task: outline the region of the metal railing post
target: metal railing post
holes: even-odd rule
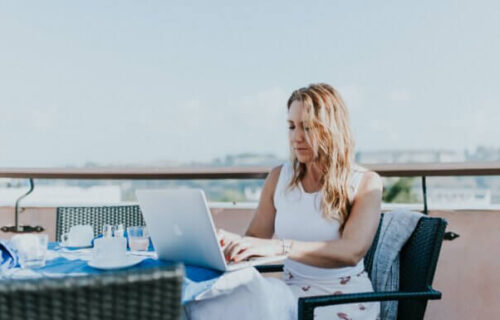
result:
[[[428,215],[427,195],[426,180],[426,176],[422,176],[422,183],[423,199],[423,203],[424,205],[423,214]]]
[[[19,225],[19,217],[20,209],[19,207],[20,201],[26,197],[33,192],[34,188],[34,182],[33,178],[29,178],[29,182],[30,186],[29,190],[18,198],[15,203],[15,208],[14,212],[15,216],[15,222],[14,226],[4,226],[0,228],[1,231],[6,232],[20,233],[33,232],[40,232],[44,231],[44,228],[40,226],[33,227],[28,225],[24,226]]]

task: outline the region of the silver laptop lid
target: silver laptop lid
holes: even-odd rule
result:
[[[136,194],[155,249],[160,259],[207,267],[222,271],[226,270],[226,263],[218,242],[214,225],[204,193],[201,189],[163,189],[161,190],[137,190]]]

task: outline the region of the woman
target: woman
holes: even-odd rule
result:
[[[226,258],[233,261],[241,261],[253,256],[269,256],[285,254],[289,257],[284,262],[283,279],[296,297],[373,291],[371,283],[364,269],[363,258],[372,243],[380,218],[382,186],[380,177],[375,173],[355,165],[353,161],[354,145],[348,121],[348,112],[338,92],[328,84],[313,84],[308,87],[294,91],[288,101],[289,140],[291,152],[291,161],[273,169],[265,182],[257,210],[244,238],[225,231],[220,232],[221,240]],[[315,319],[377,319],[379,311],[379,303],[356,303],[315,309]]]

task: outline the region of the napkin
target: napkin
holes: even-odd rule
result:
[[[1,271],[18,266],[18,259],[17,255],[14,250],[10,247],[9,241],[4,240],[0,240],[0,271]]]

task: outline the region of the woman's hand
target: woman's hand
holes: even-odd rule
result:
[[[282,250],[282,246],[279,240],[269,239],[263,239],[251,237],[241,237],[235,234],[223,230],[219,230],[219,239],[227,261],[232,261],[237,262],[245,260],[252,257],[259,256],[265,257],[268,256],[275,256],[281,254]]]
[[[217,232],[217,237],[219,241],[219,243],[223,250],[227,247],[228,244],[239,240],[242,238],[240,235],[222,229],[218,229]]]

